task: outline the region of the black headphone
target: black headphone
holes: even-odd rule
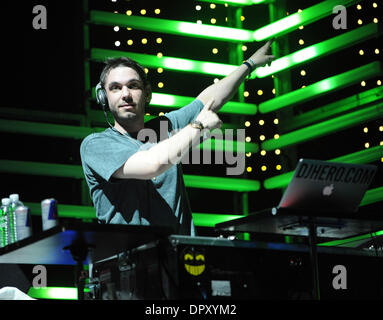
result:
[[[95,89],[96,99],[97,103],[101,105],[102,106],[104,111],[106,111],[108,108],[108,101],[106,92],[101,83],[100,82],[96,85]]]
[[[96,99],[97,103],[101,105],[102,106],[105,118],[110,128],[114,129],[113,128],[112,124],[109,122],[108,118],[107,111],[109,108],[109,106],[106,92],[101,83],[100,81],[96,86],[95,89]]]

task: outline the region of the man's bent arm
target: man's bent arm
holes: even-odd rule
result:
[[[147,180],[157,176],[164,172],[175,164],[179,163],[189,150],[190,148],[195,146],[200,143],[201,130],[188,125],[171,137],[158,143],[148,150],[139,151],[130,157],[113,175],[114,178],[125,179],[142,179]],[[219,127],[221,122],[215,112],[210,110],[210,109],[215,100],[210,100],[204,107],[196,119],[202,123],[204,128],[211,129]]]

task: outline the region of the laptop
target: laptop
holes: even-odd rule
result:
[[[371,165],[343,163],[318,160],[308,159],[300,159],[290,183],[285,191],[277,208],[299,210],[308,210],[320,213],[356,213],[366,191],[373,180],[377,170],[377,166]]]

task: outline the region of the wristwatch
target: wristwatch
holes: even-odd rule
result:
[[[192,121],[190,124],[193,128],[195,128],[201,130],[205,129],[204,128],[203,124],[199,121],[197,120]]]

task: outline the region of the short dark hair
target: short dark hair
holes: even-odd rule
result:
[[[111,70],[121,66],[129,67],[135,70],[139,75],[143,83],[144,87],[145,87],[150,84],[149,83],[146,74],[143,67],[135,61],[127,57],[116,57],[112,58],[108,58],[105,62],[105,64],[104,68],[101,73],[100,78],[100,82],[102,87],[105,88],[105,82],[108,75]]]

